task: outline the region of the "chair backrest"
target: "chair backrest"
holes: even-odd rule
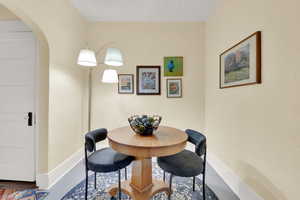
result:
[[[188,135],[188,141],[193,144],[195,145],[195,153],[200,156],[202,156],[206,154],[206,137],[204,135],[197,131],[189,129],[188,129],[185,131]]]
[[[91,152],[96,150],[96,143],[106,139],[107,135],[107,129],[101,128],[102,129],[98,129],[88,132],[85,136],[85,146],[88,151]]]

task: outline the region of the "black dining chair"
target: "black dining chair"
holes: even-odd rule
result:
[[[107,130],[103,128],[88,132],[85,136],[85,159],[86,173],[85,196],[85,200],[87,200],[88,190],[88,170],[95,172],[94,185],[96,190],[97,173],[106,173],[111,172],[118,171],[118,195],[121,200],[121,169],[125,169],[125,177],[127,180],[127,172],[126,167],[131,164],[135,157],[125,155],[117,152],[110,148],[105,148],[97,150],[96,147],[96,143],[105,140],[107,136]]]
[[[206,158],[206,137],[199,132],[189,129],[185,131],[187,133],[189,142],[195,145],[195,153],[191,151],[187,150],[183,150],[183,151],[174,155],[162,157],[159,157],[157,160],[159,167],[164,170],[163,178],[165,182],[166,175],[165,174],[166,172],[170,173],[170,177],[169,186],[171,191],[172,187],[172,182],[173,176],[186,177],[193,177],[193,191],[195,191],[195,181],[196,176],[202,174],[202,185],[203,199],[205,200],[205,180]],[[169,199],[171,199],[171,194],[170,192]]]

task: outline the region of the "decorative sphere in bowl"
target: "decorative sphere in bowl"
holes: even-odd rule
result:
[[[130,117],[129,116],[128,120],[131,127],[134,132],[140,135],[146,136],[147,135],[152,135],[155,130],[157,130],[161,121],[162,117],[157,115],[134,115]]]

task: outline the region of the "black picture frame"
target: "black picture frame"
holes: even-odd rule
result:
[[[161,95],[161,66],[137,66],[136,71],[137,82],[136,80],[137,87],[136,85],[137,91],[137,95]],[[143,81],[143,77],[141,77],[141,73],[142,71],[147,72],[147,70],[151,73],[155,72],[157,73],[155,77],[159,78],[153,82],[155,83],[153,85],[157,88],[151,89],[147,89],[141,88],[142,83],[140,82]],[[152,81],[154,81],[153,80],[149,80]],[[151,91],[152,90],[154,91]]]

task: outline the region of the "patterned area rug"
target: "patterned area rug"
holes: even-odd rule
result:
[[[0,189],[0,200],[42,200],[46,197],[48,193],[45,191],[41,191],[37,189],[32,189],[21,191],[16,191],[16,189]]]
[[[114,173],[97,173],[97,190],[94,189],[94,177],[92,174],[89,178],[88,189],[88,200],[110,200],[110,196],[105,192],[105,189],[114,184],[118,182],[118,176],[116,172]],[[173,183],[172,187],[173,191],[172,198],[174,200],[190,200],[192,197],[192,178],[188,178],[174,177],[173,179]],[[81,182],[67,193],[61,200],[84,200],[85,192],[85,182],[84,180]],[[218,198],[210,188],[206,185],[206,200],[218,200]],[[162,180],[162,170],[160,169],[154,164],[153,169],[153,176],[158,179]],[[199,200],[202,200],[202,187],[200,178],[196,178],[196,190],[199,191],[201,196]],[[159,200],[168,199],[166,193],[159,193],[153,197],[153,200]],[[126,200],[131,198],[122,193],[122,199]],[[128,167],[128,177],[130,177],[130,167]],[[122,180],[124,180],[124,170],[122,170]]]

